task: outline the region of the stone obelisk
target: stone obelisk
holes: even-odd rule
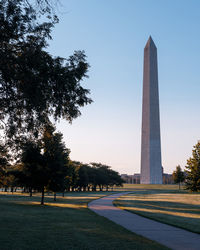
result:
[[[157,49],[151,37],[150,36],[144,49],[144,60],[143,83],[143,95],[142,118],[142,129],[141,152],[141,184],[162,184],[162,173],[161,152],[160,129],[159,104],[158,78],[157,59]]]

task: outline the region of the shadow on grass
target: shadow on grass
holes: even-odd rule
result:
[[[187,192],[172,192],[168,190],[168,192],[161,190],[137,190],[136,192],[123,196],[115,201],[114,200],[114,205],[118,206],[123,209],[136,214],[155,220],[178,227],[180,227],[193,232],[200,233],[200,194],[190,194],[186,191]]]
[[[87,208],[87,203],[95,199],[98,199],[107,195],[113,194],[113,192],[71,192],[69,193],[65,193],[65,197],[62,197],[62,194],[57,194],[57,198],[55,202],[53,199],[53,194],[46,194],[45,197],[45,203],[44,205],[40,205],[41,194],[39,193],[35,194],[31,197],[26,194],[15,195],[5,193],[0,195],[0,201],[2,206],[4,204],[2,203],[17,205],[29,206],[50,207],[69,208],[76,209]]]
[[[128,211],[147,218],[150,219],[156,220],[156,221],[170,225],[184,229],[186,229],[186,230],[200,234],[200,219],[198,218],[194,218],[183,216],[178,216],[174,214],[162,214],[154,212],[141,211],[135,210],[131,210],[126,207],[124,207],[124,210]]]
[[[120,249],[141,249],[152,250],[159,249],[161,250],[166,248],[156,243],[136,235],[108,220],[95,214],[87,208],[87,202],[98,197],[105,195],[105,193],[98,193],[75,193],[63,198],[59,196],[57,202],[52,202],[52,196],[46,197],[46,202],[51,202],[53,206],[46,205],[46,206],[31,205],[30,202],[39,202],[40,198],[39,196],[34,196],[30,198],[26,196],[15,197],[15,199],[11,196],[5,198],[0,196],[0,219],[1,223],[0,234],[1,249],[7,250],[14,249],[26,250],[27,249],[46,249],[50,250],[61,249],[72,249],[76,250],[85,249],[107,249],[111,250]],[[56,207],[56,203],[60,203],[71,206],[69,207]],[[76,209],[72,206],[79,206],[79,209]]]
[[[150,213],[153,208],[153,210],[157,210],[159,212],[165,211],[174,212],[181,213],[179,212],[184,212],[184,214],[190,214],[199,215],[199,219],[200,217],[200,206],[198,205],[188,205],[188,204],[164,201],[148,201],[148,202],[136,200],[127,200],[125,201],[122,202],[124,203],[118,202],[115,203],[121,205],[119,206],[128,207],[135,207],[133,208],[137,210],[137,208],[140,209],[145,208],[143,209],[151,210],[149,211]]]

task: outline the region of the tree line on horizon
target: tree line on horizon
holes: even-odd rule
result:
[[[44,204],[44,195],[46,191],[54,193],[54,200],[56,200],[56,193],[63,193],[73,191],[108,191],[115,186],[122,186],[123,182],[119,173],[111,169],[111,167],[104,164],[94,162],[87,164],[76,161],[72,161],[69,156],[70,151],[62,140],[63,136],[60,132],[56,132],[54,127],[51,123],[48,127],[45,127],[43,135],[39,140],[33,139],[25,140],[24,142],[19,150],[19,154],[15,156],[18,160],[13,164],[9,164],[11,156],[7,151],[5,145],[0,145],[0,162],[1,166],[0,171],[0,188],[4,188],[4,192],[9,190],[13,192],[18,187],[29,193],[31,197],[33,192],[41,192],[41,204]]]

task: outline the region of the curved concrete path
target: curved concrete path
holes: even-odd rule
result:
[[[123,195],[127,194],[132,192],[126,192],[122,193],[119,193],[104,197],[93,201],[88,204],[88,208],[90,209],[99,215],[103,216],[114,222],[135,233],[143,236],[147,238],[155,241],[172,249],[177,250],[200,250],[200,235],[181,229],[149,219],[143,217],[126,211],[115,207],[112,203],[115,199]]]

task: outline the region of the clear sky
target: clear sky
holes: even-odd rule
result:
[[[165,172],[171,173],[179,163],[184,168],[187,159],[191,156],[192,148],[200,138],[200,97],[200,4],[200,0],[60,0],[61,4],[58,14],[60,21],[56,26],[53,32],[53,39],[48,50],[54,55],[66,57],[72,54],[74,50],[85,50],[87,59],[91,66],[88,73],[89,77],[82,82],[83,86],[90,89],[94,103],[82,109],[82,116],[74,121],[71,125],[64,121],[58,124],[58,129],[63,133],[67,147],[71,149],[71,159],[88,163],[93,161],[100,162],[110,165],[113,169],[122,173],[132,174],[140,171],[142,93],[143,63],[143,50],[150,34],[157,46],[158,56],[161,131],[162,161]]]

